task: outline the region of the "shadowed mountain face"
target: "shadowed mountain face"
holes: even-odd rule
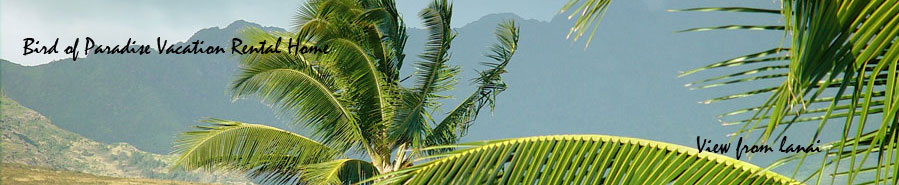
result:
[[[718,32],[673,34],[676,30],[736,21],[757,21],[759,17],[748,16],[723,18],[719,16],[689,17],[648,9],[638,1],[616,1],[605,17],[595,39],[588,48],[564,38],[571,23],[561,15],[548,22],[522,19],[512,14],[493,14],[456,29],[459,34],[453,42],[451,65],[461,65],[464,71],[458,76],[461,87],[448,93],[456,98],[441,102],[451,108],[474,90],[470,80],[481,67],[478,63],[489,60],[483,55],[494,41],[494,27],[504,19],[515,19],[522,28],[520,46],[504,79],[511,87],[498,98],[495,113],[483,111],[464,140],[476,140],[565,133],[589,133],[639,137],[692,146],[697,135],[724,142],[726,133],[735,129],[718,126],[716,117],[723,109],[741,107],[733,104],[712,106],[695,104],[701,100],[735,90],[707,90],[691,92],[682,86],[691,80],[705,77],[700,75],[684,79],[676,79],[677,72],[753,51],[760,51],[777,45],[782,34],[754,32],[750,33]],[[127,142],[141,149],[158,153],[168,152],[176,134],[187,130],[204,116],[286,127],[285,120],[278,120],[272,110],[255,99],[232,101],[227,91],[237,67],[237,59],[229,55],[155,55],[97,55],[75,61],[63,60],[39,66],[25,67],[4,61],[0,62],[3,88],[8,96],[47,116],[61,127],[102,142]],[[255,24],[238,21],[222,29],[212,28],[199,31],[191,40],[222,41],[221,46],[230,48],[230,39],[237,29]],[[427,33],[419,29],[409,29],[410,38],[406,46],[406,61],[401,75],[410,75]],[[417,24],[414,17],[406,17],[410,24]],[[766,17],[775,22],[778,17]]]
[[[40,114],[8,98],[0,91],[0,110],[3,114],[0,118],[0,139],[2,143],[3,180],[5,184],[164,184],[188,184],[171,181],[166,183],[161,181],[141,183],[134,182],[128,183],[126,179],[118,179],[120,182],[91,182],[99,178],[85,173],[104,176],[136,178],[148,178],[178,180],[201,182],[215,182],[229,184],[252,184],[246,179],[234,174],[212,174],[204,172],[186,172],[182,170],[172,169],[174,155],[162,155],[149,153],[141,151],[126,143],[103,144],[83,137],[75,133],[59,128],[48,119]],[[44,173],[44,167],[60,170],[71,171],[68,173],[57,172],[49,173]],[[32,167],[25,168],[19,165],[26,165]],[[78,172],[82,174],[75,174],[70,172]],[[91,180],[86,183],[81,180]],[[145,179],[141,181],[153,181]],[[68,182],[60,179],[73,181]]]
[[[25,67],[2,60],[2,86],[8,96],[45,115],[61,127],[98,141],[108,143],[127,142],[141,149],[156,153],[169,153],[175,134],[191,129],[189,125],[197,125],[196,121],[206,116],[245,120],[251,122],[278,123],[271,109],[255,101],[232,101],[226,92],[232,76],[237,68],[236,58],[229,54],[213,55],[153,55],[94,55],[74,61],[66,59],[39,66]],[[198,31],[190,40],[203,40],[208,45],[230,46],[230,39],[238,30],[248,26],[259,27],[259,25],[242,21],[237,21],[224,28],[211,28]],[[270,30],[281,30],[276,28],[264,28]],[[219,40],[223,43],[208,43]]]

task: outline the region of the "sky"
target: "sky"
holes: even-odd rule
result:
[[[90,37],[99,44],[123,45],[130,37],[139,43],[154,45],[157,37],[173,41],[184,41],[200,29],[218,26],[223,27],[236,20],[244,20],[267,26],[289,28],[291,19],[304,0],[293,1],[261,0],[252,1],[234,0],[215,1],[211,0],[183,1],[179,0],[150,1],[146,0],[127,1],[113,0],[88,0],[76,1],[54,0],[0,0],[0,58],[24,65],[37,65],[68,57],[63,51],[64,45],[71,45],[76,38]],[[521,0],[454,0],[453,27],[460,27],[485,15],[496,13],[514,13],[526,19],[549,20],[558,13],[565,0],[529,0],[525,3]],[[421,0],[397,0],[397,7],[410,27],[422,27],[416,14],[431,1]],[[36,46],[50,45],[58,37],[60,54],[49,55],[31,54],[24,56],[24,38],[33,38],[39,42]]]

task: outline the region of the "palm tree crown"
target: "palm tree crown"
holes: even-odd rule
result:
[[[245,172],[252,177],[266,182],[289,183],[313,183],[332,184],[357,182],[372,176],[411,166],[412,161],[425,147],[456,143],[482,108],[487,106],[492,108],[496,95],[507,88],[501,77],[516,50],[519,30],[513,21],[505,22],[496,28],[498,43],[491,47],[488,57],[494,61],[483,63],[488,68],[473,80],[478,86],[477,90],[448,112],[443,120],[437,121],[431,114],[437,111],[439,99],[449,98],[441,93],[453,88],[460,68],[450,65],[449,48],[456,34],[450,27],[452,5],[445,0],[436,0],[419,13],[429,34],[424,51],[414,65],[416,69],[412,75],[401,77],[399,73],[406,57],[403,51],[407,37],[404,23],[392,0],[311,0],[299,9],[293,33],[269,33],[256,29],[248,29],[242,35],[252,42],[285,38],[307,41],[301,44],[329,49],[327,54],[301,54],[286,52],[242,56],[239,73],[231,89],[235,98],[255,96],[279,109],[281,114],[314,131],[312,138],[268,126],[215,119],[206,120],[212,126],[198,126],[199,130],[183,133],[178,140],[174,151],[180,155],[176,164],[187,169],[227,169]],[[346,154],[360,154],[369,156],[368,161],[348,158]],[[405,79],[414,79],[414,85],[406,87],[399,85]]]

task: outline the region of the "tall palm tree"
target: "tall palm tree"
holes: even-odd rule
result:
[[[432,115],[440,110],[438,101],[448,97],[442,93],[453,88],[459,68],[451,65],[448,51],[456,34],[450,27],[452,5],[445,0],[436,0],[419,13],[429,34],[424,53],[419,56],[414,74],[406,76],[399,75],[405,59],[406,27],[392,0],[311,0],[299,9],[294,33],[267,33],[255,28],[245,31],[243,35],[253,43],[263,40],[271,41],[279,37],[304,41],[301,46],[327,48],[327,54],[305,54],[289,53],[285,42],[281,53],[242,56],[240,72],[231,89],[236,99],[253,95],[278,108],[283,115],[293,119],[293,123],[306,126],[314,131],[313,136],[308,137],[269,126],[216,119],[204,120],[212,124],[180,135],[176,143],[177,165],[190,170],[199,168],[243,171],[252,178],[265,182],[309,184],[340,184],[353,183],[371,176],[410,167],[415,158],[424,154],[422,148],[456,143],[485,106],[492,108],[497,95],[507,88],[501,77],[517,48],[519,29],[514,22],[508,21],[498,26],[495,33],[499,43],[491,47],[488,57],[494,61],[482,63],[487,67],[472,81],[479,86],[474,92],[448,111],[442,120],[436,121]],[[407,88],[399,84],[405,79],[414,79],[413,85]],[[364,160],[347,157],[358,154],[369,158]]]

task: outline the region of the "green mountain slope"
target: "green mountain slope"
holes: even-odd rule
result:
[[[104,143],[126,142],[146,151],[163,154],[168,153],[175,135],[190,128],[199,119],[206,116],[270,123],[278,123],[270,109],[254,101],[240,101],[233,103],[225,91],[237,66],[236,60],[229,54],[213,55],[106,55],[98,54],[74,61],[70,59],[57,61],[39,66],[24,66],[0,60],[0,69],[2,73],[2,88],[8,96],[47,116],[62,128]],[[228,46],[234,33],[246,27],[261,27],[252,23],[237,21],[224,28],[215,27],[198,31],[190,40],[203,40],[208,45]],[[276,28],[262,28],[269,31]],[[218,41],[222,43],[209,43]]]
[[[104,144],[83,137],[79,135],[62,129],[52,124],[49,119],[34,111],[25,107],[3,95],[0,107],[2,114],[0,121],[0,138],[2,138],[2,162],[44,167],[114,177],[145,178],[168,179],[209,182],[240,183],[248,182],[242,176],[230,174],[230,177],[222,175],[214,176],[209,174],[196,172],[172,171],[168,170],[172,156],[166,156],[144,152],[126,143]]]

